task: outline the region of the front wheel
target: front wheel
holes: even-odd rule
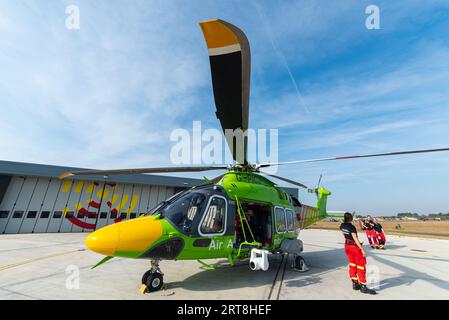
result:
[[[147,289],[150,293],[151,292],[157,291],[161,289],[163,285],[163,278],[162,274],[155,272],[157,273],[152,273],[147,279],[146,283]]]

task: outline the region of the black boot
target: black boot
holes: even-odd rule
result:
[[[374,295],[378,293],[374,290],[370,289],[365,285],[363,283],[360,287],[360,292],[364,293],[365,294],[369,294]]]
[[[361,287],[360,283],[359,283],[355,281],[353,281],[353,290],[360,290],[361,288]]]

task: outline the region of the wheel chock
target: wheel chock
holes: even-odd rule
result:
[[[147,286],[146,284],[142,284],[139,290],[139,291],[141,294],[145,294],[147,291]]]

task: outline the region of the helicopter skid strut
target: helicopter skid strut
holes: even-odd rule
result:
[[[163,286],[164,282],[163,281],[163,277],[164,275],[159,266],[160,260],[156,259],[152,260],[151,261],[151,269],[144,273],[143,277],[142,278],[142,284],[140,288],[140,292],[143,294],[160,290]]]

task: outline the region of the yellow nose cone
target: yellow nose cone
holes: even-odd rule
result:
[[[159,239],[162,235],[162,223],[158,220],[154,220],[153,217],[142,217],[144,218],[135,219],[121,222],[117,224],[120,228],[120,241],[117,249],[118,251],[135,252],[140,252],[146,249]]]
[[[85,243],[88,249],[101,254],[109,256],[137,256],[142,253],[154,243],[161,238],[163,229],[160,221],[156,220],[152,217],[144,217],[142,218],[119,222],[102,228],[92,233],[86,238]]]
[[[88,249],[101,254],[109,256],[113,256],[116,250],[119,243],[120,237],[119,224],[113,224],[106,227],[100,229],[92,233],[86,238],[85,243]]]

